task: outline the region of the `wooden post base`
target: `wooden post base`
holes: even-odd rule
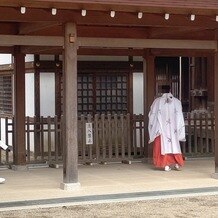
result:
[[[79,190],[81,186],[80,183],[76,182],[78,183],[62,183],[60,184],[60,188],[67,191],[75,191]]]

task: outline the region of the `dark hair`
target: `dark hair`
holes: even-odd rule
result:
[[[161,86],[162,92],[163,93],[169,93],[171,89],[170,85],[163,85]]]

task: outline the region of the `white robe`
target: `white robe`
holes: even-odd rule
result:
[[[7,150],[8,147],[4,142],[0,140],[0,147],[5,150]]]
[[[161,155],[170,154],[177,154],[181,153],[181,150],[179,141],[185,141],[185,129],[184,118],[183,116],[181,102],[170,93],[166,93],[161,96],[155,100],[152,105],[149,114],[149,123],[148,127],[149,135],[149,143],[153,142],[156,137],[160,135],[161,139]]]

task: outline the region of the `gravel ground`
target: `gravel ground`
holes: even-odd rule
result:
[[[3,218],[57,218],[55,217],[62,218],[60,217],[69,218],[95,218],[99,217],[104,218],[109,218],[120,217],[124,218],[129,217],[133,218],[142,217],[151,218],[149,217],[164,218],[185,218],[189,217],[216,218],[218,217],[218,195],[213,196],[190,197],[182,198],[177,198],[156,200],[142,201],[129,202],[119,203],[109,203],[89,205],[67,206],[52,208],[26,210],[8,211],[0,212],[0,217]]]

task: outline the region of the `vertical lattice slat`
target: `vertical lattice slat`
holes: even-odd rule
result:
[[[142,122],[143,118],[141,113],[139,116],[139,132],[140,136],[139,134],[140,142],[139,140],[140,144],[140,156],[144,155],[143,154],[143,141],[142,136],[143,138],[142,129],[143,129]]]
[[[135,114],[133,116],[133,140],[134,152],[134,156],[138,155],[137,154],[137,133],[136,135],[137,132],[137,128],[136,130],[137,126],[137,118]]]
[[[5,135],[6,133],[5,138],[5,142],[7,146],[9,142],[9,126],[8,117],[6,117],[5,120],[5,129],[6,127]],[[7,151],[6,154],[6,163],[9,163],[9,156]]]
[[[47,118],[48,132],[48,160],[49,162],[52,161],[52,156],[51,151],[52,153],[51,142],[51,118],[49,115]]]
[[[27,150],[27,161],[29,164],[30,160],[30,120],[29,116],[27,116],[26,121],[26,138],[27,142],[26,140]]]
[[[130,114],[127,114],[127,140],[128,154],[128,158],[132,157],[131,156],[131,132],[132,134],[131,129]]]
[[[204,150],[203,145],[203,122],[204,116],[201,112],[201,114],[199,114],[199,130],[200,144],[200,153],[203,154],[203,148]]]
[[[94,121],[94,132],[95,136],[94,138],[96,153],[96,160],[98,163],[99,159],[99,115],[97,114],[95,114]]]
[[[209,153],[209,133],[208,135],[209,131],[209,123],[208,114],[205,114],[205,139],[206,153]]]
[[[194,118],[193,116],[194,120],[194,152],[196,155],[198,151],[198,147],[196,146],[198,146],[197,137],[197,124],[198,126],[197,119],[197,115],[198,114],[194,113]]]
[[[120,115],[121,123],[121,152],[122,158],[125,158],[125,152],[124,137],[124,116],[122,115]]]
[[[86,159],[86,140],[85,125],[85,119],[84,115],[81,115],[81,128],[82,132],[81,130],[82,138],[82,158],[84,162]]]
[[[41,138],[41,160],[44,160],[45,159],[44,154],[44,149],[45,151],[44,146],[44,120],[42,116],[40,118],[40,126],[41,126],[40,130],[41,134],[39,135],[41,135],[40,140]]]
[[[109,153],[109,157],[111,160],[112,156],[112,145],[113,147],[112,140],[112,127],[111,129],[112,121],[111,116],[109,113],[107,117],[108,119],[108,141]]]
[[[106,157],[106,149],[105,134],[105,116],[103,113],[101,116],[101,128],[102,132],[101,130],[102,138],[101,136],[102,140],[102,158],[105,159]]]
[[[118,118],[116,114],[114,116],[114,122],[115,126],[114,124],[114,129],[115,135],[114,133],[115,139],[115,156],[117,159],[119,155],[119,151],[118,138]]]
[[[55,160],[57,163],[58,159],[58,155],[59,151],[58,150],[60,145],[59,144],[58,129],[58,118],[56,115],[54,118],[54,130],[55,134],[54,132],[55,136]]]

